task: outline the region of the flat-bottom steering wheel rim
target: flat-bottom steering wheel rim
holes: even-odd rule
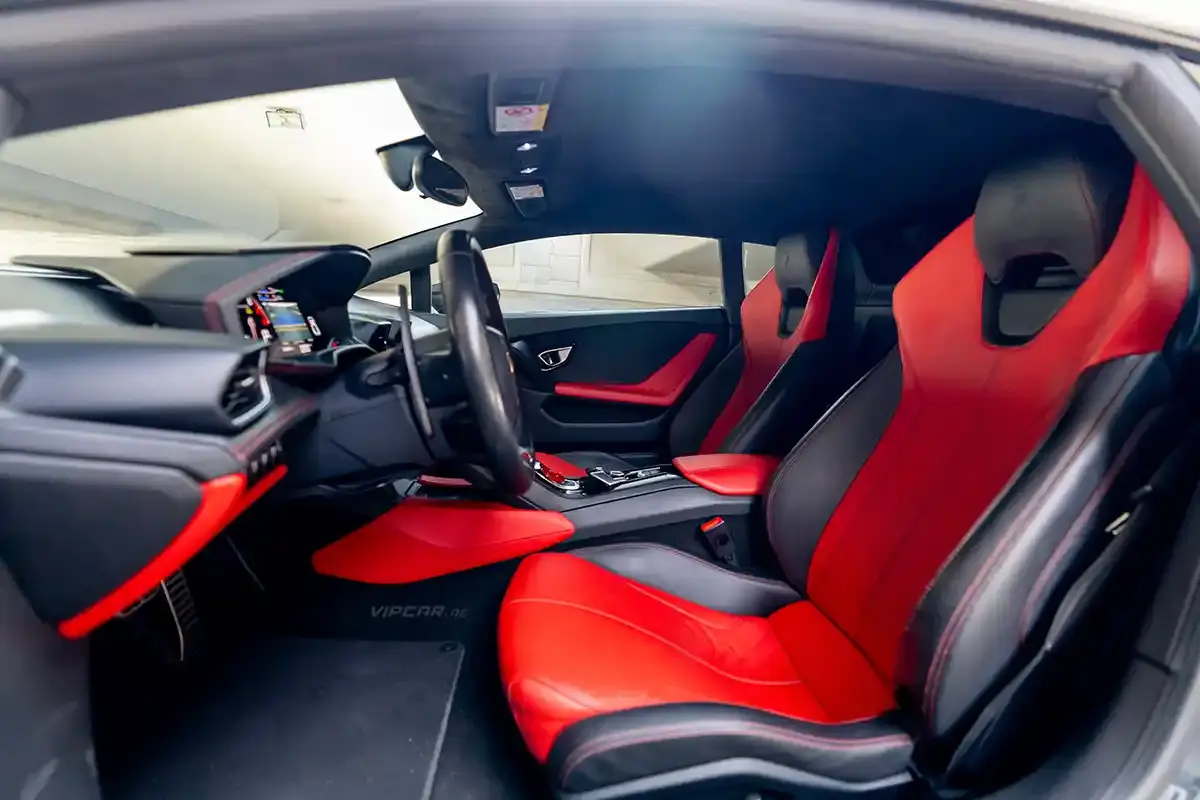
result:
[[[469,403],[479,424],[484,453],[498,489],[514,495],[524,494],[533,482],[533,453],[520,408],[519,394],[502,314],[481,247],[469,231],[452,230],[443,233],[438,242],[437,260],[450,336],[461,366]]]

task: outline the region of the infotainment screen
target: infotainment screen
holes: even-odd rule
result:
[[[315,320],[303,313],[298,304],[287,299],[282,290],[275,287],[267,287],[246,298],[238,305],[244,333],[247,337],[260,340],[276,346],[280,355],[298,355],[312,352],[316,337],[320,335]]]

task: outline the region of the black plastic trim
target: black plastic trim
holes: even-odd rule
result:
[[[1172,211],[1193,252],[1200,252],[1200,161],[1195,157],[1200,150],[1200,87],[1179,61],[1166,53],[1144,53],[1139,55],[1131,72],[1120,86],[1111,90],[1100,103],[1101,110],[1135,155]]]
[[[563,512],[576,530],[569,541],[573,545],[593,539],[644,530],[649,530],[677,523],[693,521],[697,524],[717,516],[729,517],[750,514],[756,498],[718,495],[695,485],[684,485],[637,495],[623,495],[622,491],[613,492],[614,498],[610,500]]]
[[[116,462],[0,452],[0,558],[8,567],[38,616],[51,623],[72,618],[123,584],[156,556],[184,528],[200,504],[200,484],[176,469]]]

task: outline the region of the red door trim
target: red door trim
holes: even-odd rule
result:
[[[644,380],[636,384],[592,383],[578,383],[564,382],[556,384],[555,392],[560,395],[611,402],[668,407],[674,405],[684,392],[703,364],[716,341],[716,335],[712,333],[702,333],[697,335],[664,365]]]

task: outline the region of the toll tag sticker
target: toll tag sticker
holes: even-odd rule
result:
[[[494,127],[496,133],[539,132],[544,129],[549,107],[547,103],[536,105],[505,105],[495,107],[495,114]]]

